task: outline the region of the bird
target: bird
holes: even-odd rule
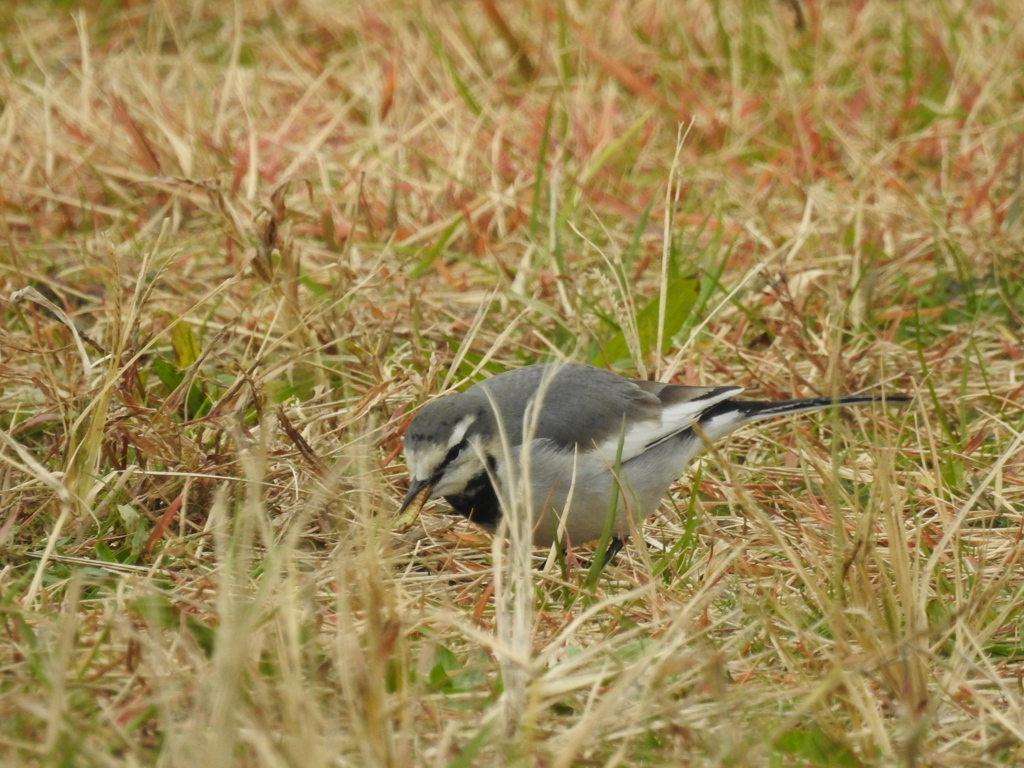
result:
[[[703,447],[754,421],[834,407],[910,400],[903,395],[860,395],[767,401],[735,399],[744,389],[737,386],[703,387],[630,379],[598,367],[576,363],[539,363],[503,372],[459,392],[427,402],[414,416],[404,434],[403,445],[410,482],[392,527],[400,533],[412,528],[426,502],[442,496],[456,513],[495,534],[504,515],[527,513],[531,516],[533,545],[548,547],[557,541],[562,548],[579,546],[601,538],[614,508],[606,562],[622,548],[631,531],[655,512],[673,483]],[[523,474],[528,474],[528,493],[515,493],[514,485]]]

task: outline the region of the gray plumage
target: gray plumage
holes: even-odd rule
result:
[[[529,434],[529,500],[515,495],[519,509],[526,508],[534,523],[534,544],[548,546],[561,535],[564,544],[579,545],[601,537],[613,497],[617,496],[613,535],[619,542],[656,509],[669,488],[704,444],[692,426],[696,421],[707,440],[717,440],[751,421],[840,405],[876,402],[872,395],[765,402],[733,400],[742,387],[693,387],[627,379],[602,369],[576,364],[545,364],[508,371],[472,386],[462,393],[441,398],[422,407],[405,432],[405,453],[411,476],[410,490],[400,511],[408,528],[427,499],[443,495],[456,511],[492,531],[512,506],[510,488],[522,465],[524,435]],[[540,412],[528,421],[528,407],[540,396]],[[892,396],[887,401],[905,401],[906,397]]]

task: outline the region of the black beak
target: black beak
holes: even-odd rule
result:
[[[396,515],[401,515],[413,502],[422,492],[424,494],[423,503],[425,503],[427,497],[435,484],[429,480],[420,480],[413,478],[410,481],[409,489]]]

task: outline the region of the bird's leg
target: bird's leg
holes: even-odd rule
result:
[[[604,554],[602,565],[603,567],[608,565],[622,549],[625,544],[625,540],[616,536],[612,538]]]

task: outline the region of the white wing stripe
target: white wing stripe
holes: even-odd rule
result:
[[[704,397],[670,406],[662,411],[660,421],[648,420],[627,424],[625,434],[621,439],[622,445],[621,462],[625,462],[640,455],[651,446],[687,428],[709,408],[742,392],[742,388],[737,387]],[[598,446],[596,450],[608,464],[614,463],[619,450],[620,436],[616,435]]]

